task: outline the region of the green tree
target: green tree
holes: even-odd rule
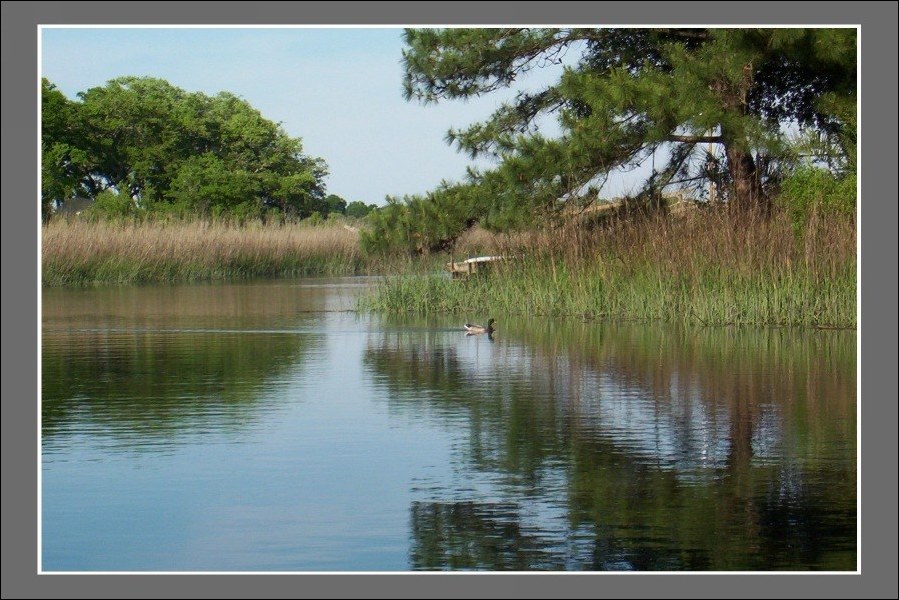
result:
[[[70,101],[45,79],[42,97],[43,198],[45,203],[78,195],[95,198],[105,190],[111,190],[146,210],[186,210],[200,214],[262,215],[271,209],[300,219],[321,208],[325,193],[323,180],[328,171],[324,160],[303,154],[301,139],[288,136],[278,124],[267,119],[246,101],[226,91],[211,97],[201,93],[190,93],[157,78],[123,77],[78,94],[78,101]]]
[[[181,133],[177,110],[187,93],[162,80],[150,78],[123,77],[78,94],[80,101],[77,106],[87,133],[83,149],[92,157],[93,169],[89,175],[87,185],[91,198],[104,189],[114,189],[145,204],[160,201],[181,162],[192,153]]]
[[[347,215],[347,201],[335,194],[329,194],[324,200],[324,207],[325,209],[324,214],[331,214],[333,213]]]
[[[345,213],[348,217],[357,218],[364,218],[378,207],[374,204],[369,204],[367,206],[364,202],[358,201],[351,201],[346,207]]]
[[[564,72],[557,82],[537,91],[519,92],[513,101],[503,104],[487,121],[449,132],[447,140],[472,156],[492,155],[500,166],[485,173],[472,173],[472,182],[484,186],[482,209],[498,226],[510,226],[558,209],[570,201],[589,202],[597,197],[600,184],[613,168],[634,168],[658,152],[668,160],[644,182],[643,191],[647,196],[669,185],[703,181],[717,169],[705,155],[708,143],[723,149],[722,169],[731,206],[745,210],[769,205],[768,174],[784,152],[783,126],[788,123],[835,135],[855,126],[830,107],[854,105],[856,83],[856,34],[854,29],[509,29],[408,29],[403,53],[405,97],[426,102],[481,96],[510,86],[531,69],[565,62]],[[554,114],[561,128],[561,135],[549,138],[540,133],[540,119]]]
[[[44,78],[42,82],[41,109],[42,124],[41,165],[41,190],[42,212],[45,219],[50,215],[54,202],[62,202],[66,199],[87,194],[84,184],[91,167],[90,158],[84,147],[84,128],[77,110],[77,106],[66,98],[54,85]]]
[[[387,205],[368,216],[372,228],[363,232],[361,239],[363,247],[369,252],[388,252],[396,250],[405,250],[416,253],[437,252],[451,249],[457,237],[477,222],[482,213],[480,207],[482,188],[471,183],[451,184],[443,181],[438,188],[424,195],[405,196],[402,201],[388,196]]]
[[[182,163],[170,187],[168,196],[174,204],[181,205],[189,211],[197,214],[208,215],[214,207],[220,207],[219,211],[233,208],[257,196],[256,182],[250,173],[244,170],[230,168],[210,151],[199,156],[189,158]]]

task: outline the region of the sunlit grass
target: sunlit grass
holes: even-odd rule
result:
[[[199,221],[167,223],[159,222],[128,223],[72,221],[56,220],[44,226],[42,233],[42,280],[45,285],[75,285],[99,282],[112,283],[166,282],[302,275],[339,275],[359,273],[372,268],[360,252],[356,233],[340,226],[267,225],[253,224],[240,227],[222,223],[212,224]]]
[[[476,229],[460,239],[453,254],[412,259],[407,256],[365,257],[360,250],[357,233],[339,225],[234,225],[196,221],[126,223],[55,220],[42,228],[42,280],[45,285],[164,282],[313,275],[390,274],[359,308],[397,313],[443,313],[520,314],[639,320],[687,321],[703,324],[765,324],[852,327],[856,326],[856,229],[854,221],[846,217],[814,218],[798,233],[783,214],[749,223],[723,213],[698,213],[683,217],[621,222],[593,230],[575,227],[513,235],[495,235]],[[515,257],[494,267],[489,274],[456,281],[436,272],[438,263],[484,253]]]
[[[640,223],[623,223],[593,232],[574,228],[510,238],[494,238],[492,248],[483,239],[477,246],[518,258],[495,266],[489,274],[456,281],[442,275],[385,278],[373,295],[363,300],[359,308],[393,312],[454,312],[490,315],[513,314],[694,322],[702,324],[763,324],[850,327],[856,326],[856,227],[850,219],[813,220],[798,236],[785,216],[749,223],[725,214],[698,214],[676,219],[657,217]]]

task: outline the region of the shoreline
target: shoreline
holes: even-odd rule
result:
[[[190,283],[318,276],[373,276],[382,278],[357,308],[388,313],[430,313],[531,314],[535,316],[653,322],[692,322],[698,325],[749,325],[857,328],[856,224],[850,219],[813,220],[798,236],[785,216],[748,227],[713,214],[682,219],[664,219],[625,224],[599,232],[572,229],[500,236],[477,230],[459,240],[453,255],[365,255],[360,248],[358,233],[340,223],[318,225],[282,224],[234,226],[226,223],[190,222],[121,222],[53,221],[42,227],[42,287]],[[490,272],[452,281],[448,273],[434,274],[449,260],[469,253],[514,254],[528,259],[495,266]]]

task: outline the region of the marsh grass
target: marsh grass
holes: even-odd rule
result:
[[[693,322],[701,324],[753,324],[852,327],[856,326],[856,227],[852,218],[811,218],[803,231],[797,233],[786,215],[754,219],[706,211],[674,218],[664,216],[608,225],[596,231],[573,227],[520,235],[477,239],[476,249],[501,253],[517,258],[495,266],[489,274],[456,281],[441,275],[384,278],[373,295],[362,300],[359,308],[393,312],[452,312],[490,315],[515,314]],[[466,255],[464,238],[457,257]]]
[[[57,219],[42,227],[42,281],[44,285],[79,285],[95,283],[131,283],[189,281],[301,275],[343,275],[364,272],[374,267],[360,254],[357,234],[340,226],[267,225],[255,224],[238,226],[225,223],[187,222],[93,222]]]
[[[42,228],[42,280],[45,285],[70,285],[190,281],[262,277],[378,273],[386,276],[371,295],[361,301],[359,309],[397,313],[468,313],[679,321],[707,324],[760,324],[856,327],[856,225],[851,217],[812,214],[800,231],[785,213],[749,221],[723,212],[701,211],[674,218],[665,216],[607,223],[598,228],[570,227],[498,236],[476,228],[459,239],[451,255],[365,257],[360,250],[357,233],[339,225],[253,224],[239,226],[225,223],[189,222],[98,222],[54,220]],[[453,281],[439,269],[442,263],[480,254],[504,254],[515,259],[495,265],[488,275]]]

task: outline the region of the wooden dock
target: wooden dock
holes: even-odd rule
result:
[[[479,272],[483,272],[493,263],[509,259],[503,256],[482,256],[472,258],[459,262],[450,262],[446,263],[446,270],[450,272],[453,278],[457,278],[471,275]]]

